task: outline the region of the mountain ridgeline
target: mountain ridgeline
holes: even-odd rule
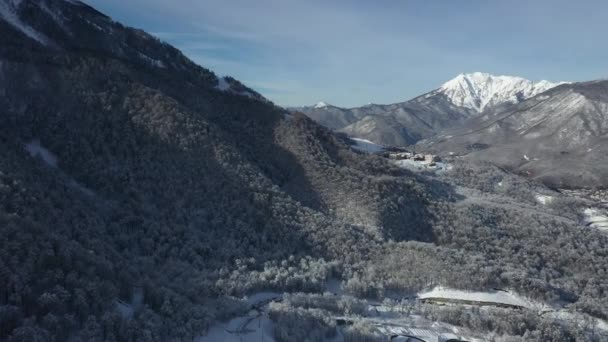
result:
[[[215,323],[248,313],[251,308],[241,296],[259,291],[323,293],[331,280],[339,280],[345,293],[360,298],[384,299],[386,293],[411,294],[435,285],[474,290],[508,288],[538,302],[561,305],[592,318],[608,319],[608,236],[582,224],[578,210],[587,205],[486,163],[455,163],[451,172],[442,175],[415,173],[398,167],[381,157],[352,150],[349,140],[301,114],[291,114],[231,77],[221,77],[189,60],[175,48],[142,31],[124,26],[82,2],[58,0],[0,0],[0,341],[190,341],[206,334]],[[585,339],[599,334],[575,324],[560,324],[531,313],[503,313],[475,328],[520,337],[532,341]],[[440,92],[401,107],[406,119],[430,132],[453,121],[466,121],[476,109],[463,113]],[[275,319],[287,329],[327,311],[300,309]],[[450,113],[422,120],[415,111],[439,108]],[[539,192],[556,196],[552,206],[540,206],[534,198]],[[299,340],[281,331],[276,340]],[[453,323],[473,322],[463,313]],[[411,131],[412,141],[425,137],[423,133]]]
[[[471,159],[479,159],[493,162],[516,172],[539,180],[556,188],[605,188],[608,184],[608,161],[605,157],[608,150],[608,81],[595,81],[561,85],[523,102],[486,113],[469,121],[463,127],[446,130],[430,138],[419,143],[422,148],[445,154],[453,153],[466,156]]]
[[[602,157],[608,147],[607,138],[608,102],[606,96],[606,81],[571,83],[532,82],[518,77],[496,76],[480,73],[460,75],[442,85],[439,89],[406,102],[390,105],[372,105],[349,109],[330,107],[315,108],[306,107],[299,110],[324,125],[352,136],[366,139],[383,145],[398,146],[416,145],[416,149],[427,151],[447,157],[460,156],[476,160],[490,161],[519,174],[534,178],[556,188],[604,188],[608,186],[607,160]]]
[[[477,117],[481,113],[506,105],[520,102],[557,85],[546,81],[536,83],[518,77],[496,76],[478,72],[470,74],[462,74],[443,84],[440,88],[405,102],[388,105],[380,105],[372,104],[356,108],[346,109],[328,105],[296,108],[318,122],[330,128],[337,130],[384,145],[401,146],[414,144],[424,138],[428,138],[443,129],[462,125],[469,119]]]

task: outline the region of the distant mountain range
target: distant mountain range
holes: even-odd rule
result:
[[[318,122],[330,128],[385,145],[409,145],[431,136],[440,130],[462,125],[468,119],[477,117],[481,113],[504,105],[518,103],[539,93],[558,85],[547,81],[533,82],[519,77],[499,76],[476,72],[471,74],[461,74],[442,85],[437,89],[408,101],[386,105],[371,104],[355,108],[342,108],[322,103],[312,106],[293,109],[304,113]]]
[[[445,130],[418,143],[422,148],[446,155],[453,154],[491,161],[525,175],[540,179],[546,183],[559,187],[575,186],[580,187],[601,187],[608,184],[608,161],[605,156],[608,151],[608,81],[593,81],[560,85],[520,103],[485,112],[470,120],[460,127]]]
[[[448,156],[456,155],[491,161],[525,175],[540,179],[549,184],[560,187],[574,186],[578,187],[601,186],[608,184],[608,165],[602,156],[608,149],[608,98],[607,81],[599,81],[576,83],[553,83],[546,81],[533,82],[520,77],[506,76],[496,76],[477,72],[470,74],[461,74],[433,91],[405,102],[388,105],[370,105],[346,109],[328,105],[298,108],[306,115],[326,126],[354,137],[362,138],[384,145],[404,146],[417,144],[417,148]]]

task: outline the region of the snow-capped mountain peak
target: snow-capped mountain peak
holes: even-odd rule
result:
[[[505,103],[517,103],[563,83],[554,83],[544,80],[538,82],[534,82],[520,77],[512,76],[495,76],[487,73],[476,72],[468,74],[461,74],[441,86],[437,91],[447,96],[454,105],[472,109],[478,112],[482,112],[485,108],[496,106]]]
[[[318,102],[318,103],[314,105],[314,108],[321,109],[319,108],[324,108],[329,106],[328,104],[322,101]]]

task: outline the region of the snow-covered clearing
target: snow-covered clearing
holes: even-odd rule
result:
[[[417,298],[429,300],[450,301],[482,305],[503,305],[528,308],[541,308],[543,305],[526,299],[516,294],[506,291],[499,290],[485,291],[467,291],[438,287],[437,287],[429,291],[419,293]]]
[[[585,217],[585,221],[589,226],[594,227],[601,230],[608,231],[608,215],[605,213],[595,208],[587,208],[584,212]]]
[[[40,140],[34,139],[25,145],[25,148],[32,157],[39,157],[48,165],[55,168],[57,167],[57,157],[51,152],[40,144]]]
[[[330,278],[330,279],[326,281],[325,287],[325,291],[329,292],[336,295],[343,295],[344,293],[342,286],[343,282],[341,280],[333,278]]]
[[[351,138],[355,143],[356,144],[351,147],[360,151],[368,153],[375,153],[384,151],[384,147],[383,146],[370,141],[365,139],[357,138]]]

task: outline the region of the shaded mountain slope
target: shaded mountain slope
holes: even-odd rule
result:
[[[2,304],[16,310],[0,337],[4,339],[17,326],[13,336],[66,338],[65,334],[85,329],[88,317],[106,328],[105,339],[128,339],[126,330],[108,328],[121,320],[115,301],[127,301],[136,287],[144,288],[146,308],[139,311],[155,328],[137,328],[137,334],[149,332],[155,340],[177,335],[194,336],[203,332],[215,314],[210,303],[220,294],[247,289],[247,285],[215,286],[221,267],[233,267],[236,259],[255,257],[256,265],[293,256],[313,255],[318,258],[359,260],[377,242],[388,238],[432,240],[423,185],[413,181],[415,177],[377,160],[368,162],[328,131],[302,116],[290,116],[232,78],[224,78],[230,89],[220,89],[221,81],[211,72],[190,62],[177,50],[140,31],[126,28],[80,2],[27,1],[7,2],[21,21],[45,39],[37,40],[3,19],[0,40],[0,106],[2,110],[2,222],[2,275]],[[49,165],[36,155],[53,155],[57,164]],[[412,204],[412,210],[397,209],[396,202]],[[23,318],[33,318],[31,330],[25,329]],[[352,202],[343,200],[348,195],[359,194]],[[39,304],[44,296],[50,296],[49,304]],[[227,305],[216,310],[223,313],[232,310]],[[72,320],[66,319],[68,313],[78,313]],[[39,323],[50,314],[53,321]],[[346,254],[343,246],[354,248]]]

